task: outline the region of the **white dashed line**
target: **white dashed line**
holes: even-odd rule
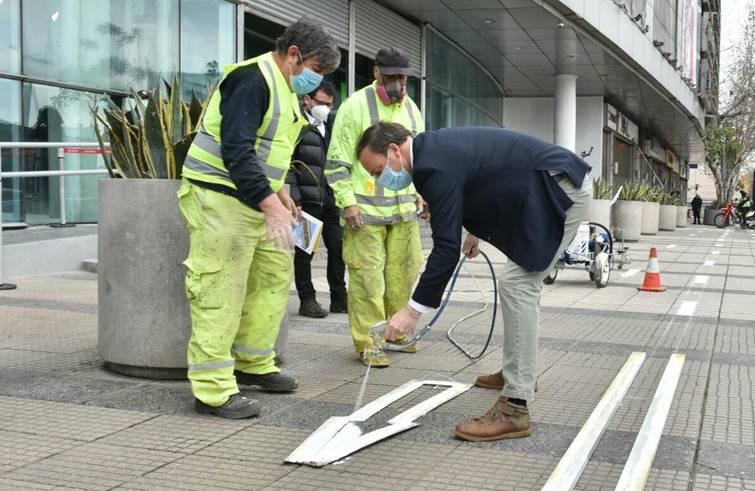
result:
[[[636,275],[641,270],[639,268],[635,268],[628,270],[620,275],[622,276],[620,277],[625,278],[630,277]]]
[[[676,314],[680,316],[690,316],[694,315],[695,309],[696,311],[697,301],[683,301]]]
[[[693,284],[706,284],[709,278],[707,275],[696,275],[693,280]]]

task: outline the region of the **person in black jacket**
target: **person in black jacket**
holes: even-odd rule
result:
[[[292,157],[295,169],[289,173],[290,194],[299,207],[305,212],[323,221],[322,239],[328,251],[327,266],[327,278],[330,289],[330,313],[345,313],[347,309],[347,296],[344,278],[345,268],[342,253],[343,230],[340,224],[340,214],[336,205],[332,189],[328,185],[324,173],[327,152],[335,113],[332,109],[336,92],[333,84],[326,80],[314,91],[303,97],[303,111],[310,124],[303,132]],[[300,301],[299,315],[316,318],[326,317],[329,313],[316,301],[316,292],[312,283],[311,270],[312,256],[297,248],[294,256],[295,282]]]
[[[691,206],[693,213],[694,220],[694,224],[701,224],[700,214],[703,202],[702,198],[700,196],[697,192],[695,196],[691,202]]]
[[[383,333],[386,339],[393,340],[411,333],[422,315],[439,306],[446,286],[453,274],[462,251],[471,258],[479,254],[479,241],[484,240],[505,254],[508,260],[500,276],[500,298],[504,323],[502,371],[478,377],[474,385],[502,391],[498,401],[486,415],[456,426],[455,434],[460,438],[473,441],[486,441],[530,436],[531,432],[527,402],[533,398],[537,364],[539,304],[543,280],[586,218],[592,197],[592,183],[587,162],[567,149],[509,129],[473,127],[451,128],[424,132],[412,138],[411,133],[400,125],[380,122],[367,129],[358,143],[357,154],[365,169],[385,188],[393,190],[404,188],[413,183],[430,208],[433,247],[424,271],[408,305],[391,318]],[[470,232],[462,245],[462,228]]]

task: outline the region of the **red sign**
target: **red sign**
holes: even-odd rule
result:
[[[99,148],[65,148],[63,153],[70,154],[103,154],[102,150]],[[111,150],[104,151],[108,154],[112,154]]]

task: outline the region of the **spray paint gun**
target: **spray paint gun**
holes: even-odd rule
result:
[[[384,334],[385,327],[388,325],[388,321],[381,321],[373,326],[371,329],[374,345],[380,346],[381,349],[393,351],[403,351],[413,346],[432,329],[432,323],[428,324],[419,330],[415,332],[411,338],[404,338],[400,344],[391,342],[385,339]]]

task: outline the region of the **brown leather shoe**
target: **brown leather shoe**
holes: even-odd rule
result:
[[[474,386],[482,388],[489,389],[502,390],[505,384],[505,381],[501,371],[491,374],[483,375],[479,375],[475,381]],[[534,391],[538,393],[538,384],[536,380],[535,384]]]
[[[502,390],[505,382],[501,371],[492,374],[482,375],[478,376],[475,381],[474,386],[487,389],[491,389]]]
[[[464,440],[479,442],[528,437],[531,433],[528,407],[512,404],[507,397],[501,396],[492,408],[481,417],[475,418],[456,426],[454,432],[456,436]]]

